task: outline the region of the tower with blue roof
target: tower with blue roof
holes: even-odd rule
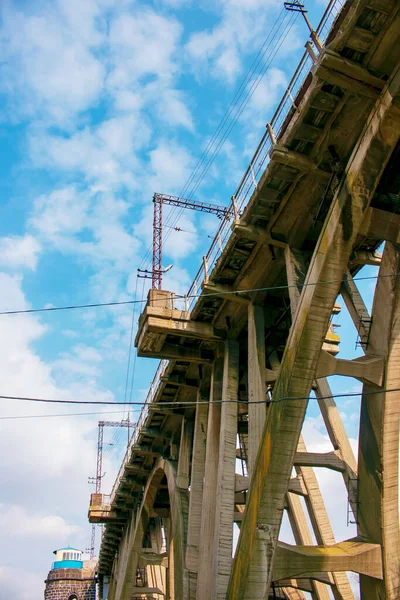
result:
[[[54,550],[55,560],[45,582],[44,600],[96,600],[96,569],[97,563],[93,560],[83,560],[83,551],[70,546]]]

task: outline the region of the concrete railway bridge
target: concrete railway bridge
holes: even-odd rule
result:
[[[140,320],[136,343],[139,355],[162,359],[110,498],[93,494],[89,512],[90,522],[105,523],[100,552],[99,575],[103,597],[112,600],[150,599],[197,600],[254,600],[271,598],[348,600],[358,597],[350,585],[347,572],[359,573],[361,599],[400,599],[399,478],[400,348],[400,2],[396,0],[350,0],[343,4],[332,1],[235,195],[236,218],[224,221],[188,295],[186,306],[178,307],[171,292],[151,290]],[[336,543],[314,468],[338,471],[343,477],[343,494],[347,495],[357,522],[357,537]],[[362,393],[358,455],[356,460],[327,380],[334,373],[362,381]],[[338,358],[339,340],[330,323],[340,294],[356,327],[364,355],[352,361]],[[313,391],[333,449],[325,453],[308,452],[301,432],[310,395]],[[371,315],[353,278],[365,264],[380,265]],[[282,543],[279,537],[283,514],[287,513],[295,544]],[[234,522],[241,531],[233,554]],[[244,469],[237,474],[238,457]],[[385,242],[382,256],[376,251]]]

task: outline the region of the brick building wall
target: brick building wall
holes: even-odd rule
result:
[[[96,583],[93,569],[55,569],[50,571],[45,582],[46,586],[44,596],[44,600],[68,600],[71,595],[75,594],[79,600],[96,600]]]

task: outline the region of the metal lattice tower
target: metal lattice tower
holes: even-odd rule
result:
[[[163,226],[163,204],[206,213],[213,214],[222,219],[227,218],[232,214],[232,207],[228,208],[204,202],[196,201],[159,193],[155,193],[153,197],[154,208],[153,227],[153,243],[152,266],[151,276],[153,289],[162,289],[162,284],[163,268],[162,264]]]

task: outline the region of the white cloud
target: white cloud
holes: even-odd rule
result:
[[[149,189],[163,193],[170,193],[179,192],[188,178],[193,164],[193,159],[186,149],[174,141],[163,139],[158,144],[156,148],[149,153],[151,173],[149,180]]]
[[[72,186],[53,191],[47,195],[43,195],[37,198],[33,205],[33,209],[34,213],[29,223],[38,231],[47,238],[52,239],[56,239],[58,235],[73,234],[80,232],[85,226],[90,199],[89,195],[80,193]]]
[[[0,266],[11,269],[26,268],[35,270],[37,265],[38,255],[41,249],[40,245],[36,239],[31,235],[27,235],[23,236],[18,236],[4,237],[0,238]]]
[[[63,135],[53,135],[41,130],[37,130],[31,134],[30,143],[30,154],[35,166],[60,169],[65,172],[71,172],[83,175],[87,183],[96,186],[97,190],[112,191],[117,190],[124,186],[131,188],[138,186],[132,175],[138,165],[134,152],[148,142],[150,132],[145,120],[140,120],[133,114],[106,119],[94,127],[86,127],[68,136]]]
[[[44,537],[50,537],[56,540],[67,538],[81,530],[78,526],[69,524],[61,517],[57,515],[43,515],[33,514],[27,511],[23,506],[0,504],[0,527],[3,535],[17,536],[22,537],[33,537],[37,538]]]
[[[11,90],[19,97],[17,112],[32,114],[40,111],[42,119],[62,124],[67,123],[78,112],[84,110],[97,100],[103,86],[105,71],[104,67],[91,50],[100,44],[102,37],[95,27],[95,20],[97,13],[97,2],[86,0],[84,9],[77,10],[77,3],[73,4],[80,18],[74,15],[73,6],[68,7],[67,2],[60,2],[58,6],[49,2],[38,3],[35,13],[11,10],[8,4],[3,4],[2,16],[3,22],[0,34],[0,41],[3,59],[2,68],[5,80],[6,89]],[[62,11],[56,9],[61,7]]]
[[[43,594],[44,590],[44,577],[48,573],[41,574],[20,568],[16,568],[4,565],[0,565],[0,584],[1,594],[4,599],[12,597],[18,600],[32,600],[32,593]]]
[[[94,282],[96,277],[102,280],[99,293],[104,300],[105,289],[109,287],[108,280],[116,282],[118,289],[121,283],[121,274],[132,271],[132,265],[136,263],[141,242],[126,229],[123,223],[130,209],[127,202],[111,194],[101,192],[93,193],[89,190],[79,191],[73,185],[41,196],[35,200],[31,217],[29,223],[44,244],[62,253],[80,258],[96,268],[97,273],[91,277],[90,281]],[[116,289],[114,294],[106,299],[115,298]]]
[[[149,9],[136,11],[134,15],[126,13],[120,15],[111,22],[109,37],[112,48],[113,65],[108,81],[108,86],[115,89],[128,88],[130,83],[136,83],[138,78],[148,75],[154,75],[162,79],[169,79],[176,69],[173,59],[174,53],[181,34],[181,27],[177,21],[162,16]],[[149,43],[149,32],[151,32],[151,43]]]
[[[222,78],[232,84],[242,70],[242,60],[244,56],[259,48],[266,37],[273,21],[275,9],[280,4],[274,0],[267,3],[268,11],[265,3],[258,0],[227,0],[217,4],[216,8],[221,10],[220,20],[211,30],[199,31],[192,34],[186,46],[187,56],[194,71],[197,75],[207,74],[211,73],[217,79]]]

